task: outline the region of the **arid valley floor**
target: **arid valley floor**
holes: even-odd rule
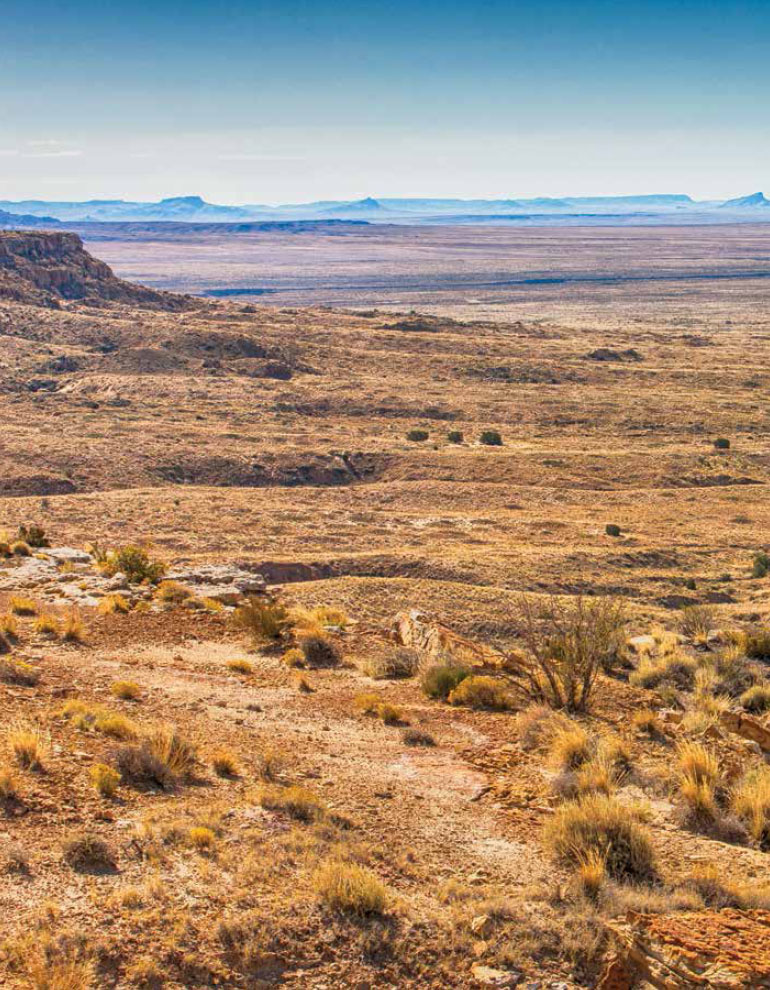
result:
[[[143,294],[89,261],[71,235],[0,234],[0,528],[8,535],[0,566],[0,711],[0,986],[65,989],[142,987],[438,988],[443,987],[770,987],[770,717],[770,560],[770,405],[769,226],[731,228],[399,231],[345,235],[255,235],[235,248],[222,238],[86,237],[86,247],[123,277],[163,290],[272,288],[273,294],[222,299]],[[586,711],[561,712],[532,696],[530,611],[598,608],[623,603],[622,641],[597,676]],[[234,619],[259,575],[288,616],[277,634],[251,635]],[[566,817],[580,807],[622,823],[583,848],[559,839]],[[138,545],[168,569],[142,583],[117,566],[124,546]],[[479,688],[442,697],[429,688],[432,670],[462,667]],[[167,773],[141,774],[136,763],[169,739],[184,752]],[[409,639],[415,609],[442,642]],[[306,642],[329,648],[320,662]]]

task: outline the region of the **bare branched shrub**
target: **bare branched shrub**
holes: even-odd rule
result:
[[[545,605],[537,606],[527,599],[522,599],[520,605],[523,635],[533,663],[524,669],[527,692],[533,700],[545,702],[555,708],[576,712],[584,711],[589,707],[591,694],[601,669],[613,667],[623,650],[624,605],[611,599],[578,597],[568,604],[551,597]]]

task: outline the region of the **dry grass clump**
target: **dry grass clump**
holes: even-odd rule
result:
[[[619,662],[624,650],[624,608],[622,603],[607,599],[579,597],[567,605],[554,597],[545,606],[535,606],[529,599],[522,599],[520,605],[523,634],[529,652],[534,662],[534,670],[525,670],[531,700],[544,702],[555,708],[578,712],[588,709],[597,678],[602,670],[612,670]]]
[[[555,764],[565,770],[576,770],[589,761],[594,754],[595,744],[589,733],[582,727],[573,723],[557,730],[553,736],[551,744],[551,756]]]
[[[606,882],[607,868],[604,853],[592,848],[578,857],[577,868],[575,877],[579,893],[583,897],[592,902],[597,902]]]
[[[200,851],[210,851],[216,846],[216,836],[214,831],[210,828],[203,826],[195,826],[190,829],[188,833],[188,840],[191,846]]]
[[[753,659],[765,661],[770,660],[770,628],[756,627],[745,632],[742,638],[742,646],[744,651],[747,656]]]
[[[265,781],[274,782],[278,779],[285,770],[287,765],[287,761],[285,753],[273,746],[267,746],[262,749],[257,758],[257,764],[259,776]]]
[[[16,540],[10,544],[11,555],[27,557],[31,556],[31,549],[28,543],[22,540]]]
[[[745,691],[740,697],[739,702],[742,708],[746,711],[755,714],[762,714],[770,709],[770,684],[765,683],[754,685]]]
[[[632,685],[648,689],[653,689],[665,684],[681,690],[692,690],[694,686],[698,665],[696,660],[678,651],[675,651],[656,661],[646,658],[642,660],[637,668],[629,675],[629,681]]]
[[[22,616],[35,616],[38,612],[38,604],[29,598],[13,595],[9,601],[9,609],[12,614]]]
[[[542,750],[548,749],[551,745],[555,734],[561,729],[568,727],[571,723],[563,714],[543,704],[532,704],[517,715],[516,721],[519,743],[525,751]]]
[[[369,870],[357,865],[340,861],[325,864],[316,871],[313,878],[313,886],[321,901],[329,908],[347,915],[362,917],[381,915],[387,912],[391,898],[387,889]]]
[[[726,797],[718,761],[715,754],[699,743],[688,741],[679,745],[677,752],[680,773],[679,790],[683,823],[687,827],[727,842],[746,842],[747,835],[741,821],[725,812],[722,806]]]
[[[17,782],[10,769],[2,767],[0,767],[0,801],[12,802],[18,800],[20,792]]]
[[[435,738],[427,731],[416,728],[407,728],[402,733],[401,737],[404,744],[409,746],[434,747],[436,744]]]
[[[512,707],[512,701],[504,683],[494,677],[473,675],[463,679],[450,693],[447,700],[454,706],[463,706],[479,710],[507,711]]]
[[[129,601],[122,595],[118,593],[111,593],[103,597],[99,603],[97,611],[102,615],[115,614],[124,614],[129,612],[131,607]]]
[[[612,798],[598,794],[592,794],[576,802],[569,802],[557,808],[546,829],[546,841],[558,859],[577,868],[591,855],[603,856],[608,876],[619,882],[649,882],[656,877],[655,856],[649,836],[632,811]]]
[[[164,789],[171,789],[177,781],[191,776],[197,764],[197,755],[195,747],[172,726],[162,726],[153,730],[137,745],[122,747],[116,755],[117,766],[124,780],[141,785],[154,785]]]
[[[305,666],[305,660],[304,653],[298,648],[292,647],[285,652],[282,657],[282,661],[288,668],[301,668]]]
[[[15,686],[34,687],[39,683],[41,675],[37,668],[32,665],[22,661],[4,657],[0,657],[0,682]]]
[[[384,724],[391,726],[403,724],[403,716],[400,709],[387,702],[382,702],[377,709],[377,715]]]
[[[84,834],[73,837],[65,842],[63,848],[63,856],[65,861],[70,867],[79,872],[97,873],[114,871],[116,866],[115,856],[109,845],[103,839],[91,834]]]
[[[664,735],[660,721],[656,712],[649,709],[643,709],[634,713],[632,717],[632,724],[636,731],[653,739],[660,739]]]
[[[253,664],[248,660],[244,658],[235,658],[227,661],[226,665],[229,670],[233,672],[245,675],[249,675],[253,674],[254,670]]]
[[[239,768],[237,760],[231,752],[225,749],[219,749],[211,756],[211,764],[216,774],[221,777],[234,778],[239,775]]]
[[[173,604],[181,603],[192,597],[191,590],[179,582],[171,580],[163,580],[158,585],[155,592],[155,597],[161,601],[166,603]]]
[[[34,624],[34,628],[37,633],[44,636],[52,638],[58,637],[60,632],[59,622],[56,616],[49,613],[45,613],[39,615]]]
[[[747,773],[734,788],[731,802],[733,811],[746,825],[755,841],[764,849],[770,849],[770,767],[764,765]]]
[[[259,800],[262,807],[270,810],[282,812],[299,821],[308,822],[321,820],[326,814],[326,808],[324,804],[317,796],[307,789],[298,785],[293,785],[286,787],[266,786],[260,791]]]
[[[48,739],[40,728],[31,723],[17,722],[10,729],[7,734],[7,744],[13,759],[21,768],[37,771],[42,770],[49,747]]]
[[[119,713],[115,713],[98,706],[92,707],[76,698],[64,703],[60,713],[69,720],[80,731],[95,731],[113,738],[123,740],[128,740],[136,738],[140,732],[134,722]]]
[[[120,700],[129,701],[135,701],[139,699],[141,695],[141,689],[139,685],[134,682],[128,681],[117,681],[111,685],[110,690],[113,695]]]
[[[290,610],[291,623],[298,635],[303,632],[314,633],[328,629],[342,630],[346,629],[350,622],[348,615],[340,608],[322,605],[311,609],[296,607]]]
[[[112,768],[104,764],[99,763],[92,766],[89,772],[91,782],[95,790],[103,797],[111,798],[115,796],[120,780],[120,774]]]
[[[366,674],[374,679],[399,679],[412,677],[417,673],[419,666],[419,656],[417,652],[403,647],[398,647],[389,652],[372,657],[366,662],[365,669]]]
[[[16,642],[19,638],[19,625],[17,620],[14,615],[9,612],[0,617],[0,634],[11,642]]]
[[[362,714],[375,716],[379,718],[387,725],[397,725],[402,723],[402,713],[397,707],[385,701],[381,696],[374,693],[360,693],[354,700],[354,705]]]
[[[233,622],[236,627],[249,635],[256,645],[278,641],[283,638],[292,625],[288,611],[280,602],[266,601],[256,597],[250,597],[245,603],[237,608],[233,614]]]
[[[80,643],[85,639],[85,626],[78,612],[74,609],[66,615],[61,631],[62,639],[67,642]]]
[[[302,651],[307,667],[314,668],[338,666],[342,658],[340,648],[330,639],[324,635],[311,634],[303,637],[299,641],[299,647]]]
[[[32,990],[92,990],[95,986],[95,974],[93,962],[88,959],[50,958],[44,953],[32,959],[28,964],[26,970]]]
[[[39,525],[33,523],[28,525],[20,524],[17,533],[17,539],[24,542],[30,547],[37,549],[50,547],[50,542],[46,535],[45,530]]]
[[[453,662],[446,662],[429,667],[424,672],[422,680],[422,690],[428,697],[446,701],[449,697],[450,693],[458,687],[463,680],[471,676],[470,669]]]

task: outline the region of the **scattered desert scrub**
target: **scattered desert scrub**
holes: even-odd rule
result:
[[[340,861],[327,863],[317,870],[313,878],[313,886],[320,899],[327,907],[345,914],[361,917],[384,914],[387,910],[391,899],[387,889],[370,871],[358,865]]]
[[[427,731],[417,728],[407,728],[402,733],[402,740],[405,745],[412,746],[434,747],[436,744],[434,737]]]
[[[303,636],[299,641],[299,647],[302,651],[307,666],[313,668],[337,666],[341,661],[341,652],[337,644],[324,635],[311,635]]]
[[[629,675],[629,682],[634,686],[649,689],[654,689],[664,685],[683,690],[691,690],[694,686],[697,667],[697,661],[678,651],[654,661],[647,658],[641,660],[638,667]]]
[[[9,730],[7,736],[7,742],[11,755],[18,765],[25,769],[39,771],[43,769],[45,760],[48,750],[48,740],[41,729],[31,723],[17,722]]]
[[[0,852],[0,872],[11,873],[22,875],[30,875],[30,864],[28,855],[22,846],[16,843],[12,843],[4,846]]]
[[[287,787],[265,786],[260,790],[259,801],[261,806],[269,810],[284,812],[296,820],[305,822],[318,821],[326,816],[326,808],[322,801],[309,790],[298,785],[292,785]]]
[[[247,602],[237,608],[233,614],[233,622],[237,628],[249,635],[256,645],[282,639],[291,626],[288,610],[279,602],[265,601],[256,597],[250,597]]]
[[[229,670],[236,673],[247,675],[253,674],[254,670],[253,664],[248,660],[244,658],[235,658],[227,661],[226,665]]]
[[[40,674],[36,667],[23,661],[0,657],[0,682],[12,685],[30,687],[36,686],[40,680]]]
[[[137,683],[129,681],[117,681],[112,684],[110,688],[111,693],[118,699],[128,701],[135,701],[139,699],[141,695],[141,688]]]
[[[99,603],[98,608],[99,613],[104,615],[118,613],[124,614],[130,612],[130,603],[124,596],[118,593],[111,593],[103,597]]]
[[[158,585],[155,592],[155,596],[161,601],[171,604],[180,603],[188,599],[192,596],[192,592],[186,587],[179,582],[171,580],[163,580]]]
[[[216,774],[221,777],[233,778],[239,776],[239,768],[238,763],[234,755],[229,751],[225,749],[219,749],[212,755],[211,760],[212,766]]]
[[[365,665],[365,673],[374,679],[391,679],[408,678],[416,675],[419,665],[419,656],[416,651],[402,647],[398,647],[385,654],[380,654],[368,659]]]
[[[275,782],[285,770],[287,762],[285,753],[274,746],[266,746],[259,753],[257,757],[257,766],[259,775],[264,781]]]
[[[732,794],[732,807],[734,812],[746,825],[755,841],[764,849],[770,848],[770,767],[764,765],[745,774],[735,787]]]
[[[610,797],[596,794],[575,802],[569,802],[557,808],[546,830],[546,841],[558,859],[576,868],[591,855],[603,856],[608,876],[620,882],[649,882],[655,878],[656,871],[654,851],[646,830],[641,826],[633,812]]]
[[[468,668],[453,662],[447,662],[426,668],[422,680],[422,690],[429,697],[446,701],[449,697],[450,693],[458,687],[463,680],[469,677],[471,673]]]
[[[754,685],[745,691],[740,697],[739,701],[742,708],[751,713],[760,714],[770,710],[770,684],[764,683]]]
[[[448,695],[448,702],[455,706],[463,706],[475,709],[502,711],[509,710],[512,705],[511,699],[504,683],[494,677],[473,675],[463,679]]]
[[[60,630],[59,622],[55,615],[48,613],[44,613],[39,615],[34,624],[35,631],[41,635],[52,638],[58,637]]]
[[[98,763],[91,767],[89,773],[92,785],[99,794],[104,797],[111,798],[116,794],[118,786],[120,782],[120,774],[111,767],[104,764]]]
[[[100,551],[98,547],[93,548],[95,558],[101,571],[110,576],[120,573],[124,574],[130,583],[144,583],[155,584],[162,578],[166,570],[166,565],[160,561],[152,559],[147,549],[136,544],[130,544],[105,552]]]
[[[492,446],[502,446],[503,442],[501,434],[495,430],[483,430],[479,437],[479,443],[483,445]]]
[[[74,609],[69,612],[65,618],[61,634],[64,641],[68,642],[79,643],[83,642],[85,635],[85,627],[79,613]]]
[[[530,600],[522,599],[520,607],[524,638],[536,669],[524,671],[528,681],[528,692],[533,700],[546,702],[556,708],[580,712],[588,708],[597,677],[603,668],[612,668],[623,651],[624,612],[622,604],[603,598],[588,599],[580,597],[567,605],[554,598],[537,610]]]
[[[34,600],[21,596],[13,595],[9,601],[9,609],[12,614],[23,616],[35,616],[38,612],[38,605]]]
[[[64,843],[63,850],[63,858],[70,867],[79,872],[113,872],[116,865],[114,853],[106,842],[97,836],[90,834],[82,834],[71,838]]]
[[[752,686],[761,682],[763,677],[761,668],[756,661],[747,659],[740,647],[734,646],[716,655],[714,659],[714,679],[713,690],[715,694],[727,696],[731,698],[738,698]]]

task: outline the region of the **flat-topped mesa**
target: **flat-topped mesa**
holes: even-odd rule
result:
[[[109,266],[86,251],[79,236],[72,232],[0,231],[0,298],[31,304],[58,308],[65,301],[111,301],[136,306],[167,310],[180,310],[192,305],[192,300],[184,296],[158,291],[118,279]]]

